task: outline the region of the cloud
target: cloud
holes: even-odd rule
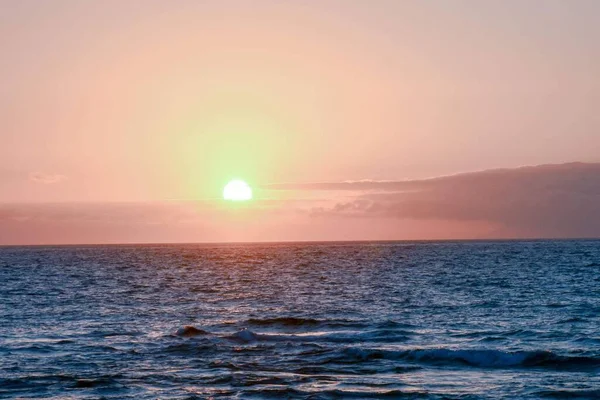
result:
[[[318,191],[356,191],[379,190],[395,190],[410,189],[416,185],[420,184],[420,181],[388,181],[366,180],[361,180],[357,181],[329,182],[297,183],[278,183],[265,185],[261,187],[267,190],[295,190]]]
[[[36,183],[43,184],[55,184],[65,180],[66,176],[59,174],[49,174],[41,172],[33,172],[29,174],[29,180]]]
[[[558,165],[547,165],[475,172],[422,180],[389,182],[322,183],[309,186],[295,186],[296,190],[317,187],[321,190],[355,190],[359,193],[349,200],[339,202],[330,207],[313,208],[312,215],[321,217],[333,215],[360,218],[380,218],[457,221],[487,221],[498,226],[503,235],[554,237],[600,236],[600,164],[570,163]]]
[[[49,244],[98,243],[118,243],[141,242],[149,243],[170,242],[208,242],[221,241],[276,240],[289,228],[289,221],[298,215],[297,210],[285,201],[256,200],[248,204],[226,204],[221,201],[184,201],[138,202],[60,203],[0,203],[0,244]]]
[[[311,240],[431,239],[533,237],[600,237],[600,164],[573,163],[476,172],[411,181],[366,181],[301,184],[268,185],[275,194],[272,199],[231,206],[220,201],[188,201],[109,203],[42,203],[0,204],[0,244],[45,243],[195,242],[200,241]],[[291,190],[282,197],[278,199],[276,190]]]
[[[202,219],[203,213],[195,213],[195,204],[131,203],[23,203],[19,204],[0,204],[0,244],[95,243],[149,242],[182,241],[186,238],[194,238],[195,232],[202,232],[206,225]]]

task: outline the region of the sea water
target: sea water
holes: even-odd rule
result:
[[[447,399],[600,397],[600,240],[573,241],[514,241],[184,245],[145,245],[0,248],[0,398],[140,399],[271,398],[331,399],[344,398],[434,398]]]

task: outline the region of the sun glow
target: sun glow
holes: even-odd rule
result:
[[[246,201],[252,199],[252,189],[247,183],[242,180],[232,180],[224,187],[223,192],[223,199],[230,201]]]

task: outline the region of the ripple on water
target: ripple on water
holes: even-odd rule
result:
[[[600,324],[598,280],[599,241],[524,241],[520,242],[460,242],[327,244],[117,246],[0,248],[0,397],[42,398],[49,397],[122,399],[189,398],[290,398],[313,399],[366,398],[430,398],[443,399],[516,398],[596,398],[600,396]]]

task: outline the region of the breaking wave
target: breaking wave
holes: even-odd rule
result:
[[[342,350],[341,358],[346,358],[350,361],[362,361],[374,359],[404,360],[408,361],[444,364],[455,363],[479,367],[499,368],[506,367],[540,367],[560,369],[591,369],[600,368],[600,358],[581,356],[565,356],[556,354],[550,351],[523,351],[511,352],[488,349],[449,349],[440,348],[432,349],[416,349],[396,350],[349,348]]]

